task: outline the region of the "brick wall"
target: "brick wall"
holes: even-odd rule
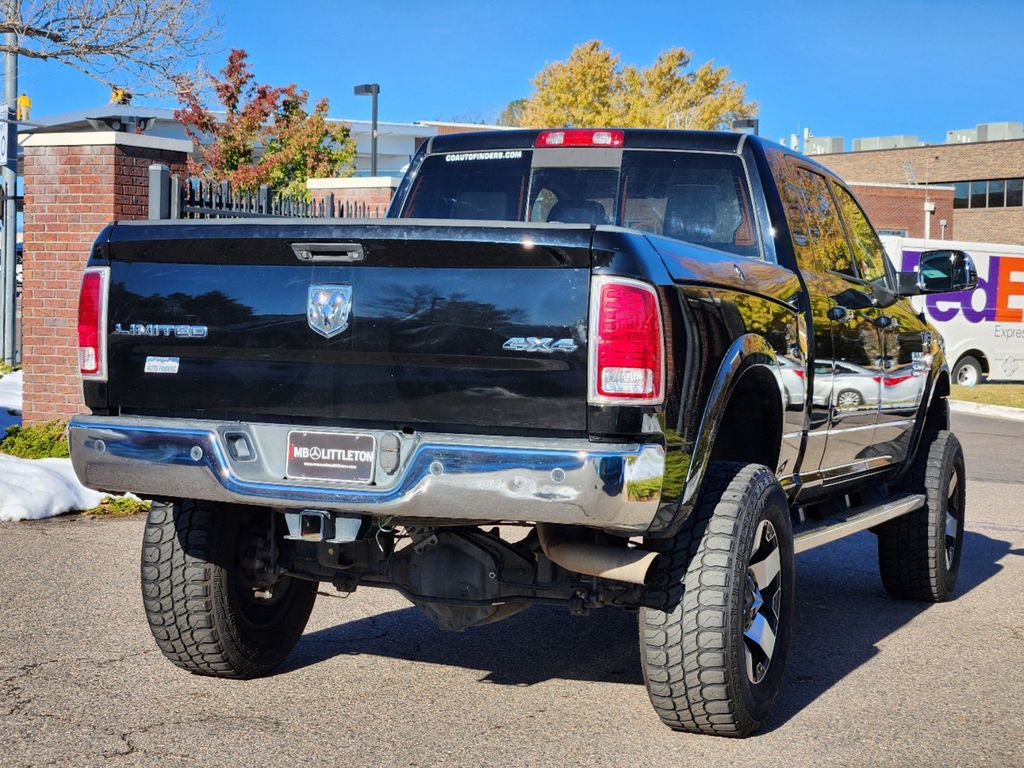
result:
[[[956,209],[954,216],[957,239],[964,241],[1024,245],[1024,208],[967,209]]]
[[[925,189],[921,187],[850,184],[876,229],[905,229],[909,237],[921,238],[925,237],[924,211]],[[953,192],[952,188],[929,188],[927,198],[935,204],[935,211],[931,214],[930,237],[937,239],[941,236],[941,220],[946,219],[945,239],[954,239]]]
[[[909,180],[916,184],[1024,177],[1024,139],[944,145],[928,145],[922,147],[816,155],[814,159],[824,164],[850,183],[863,182],[880,182],[906,184]],[[1024,245],[1024,207],[995,209],[955,209],[949,217],[935,214],[932,224],[932,237],[939,237],[938,219],[945,218],[951,223],[958,240]]]
[[[310,179],[307,183],[313,201],[318,202],[327,199],[329,195],[333,195],[336,207],[346,206],[346,210],[360,209],[366,205],[366,218],[384,218],[400,179],[387,177],[349,177],[334,179]]]
[[[814,159],[828,167],[848,182],[885,182],[903,184],[910,182],[918,184],[979,179],[1024,177],[1024,140],[1003,141],[942,145],[928,145],[922,147],[816,155]]]
[[[77,304],[81,273],[95,238],[106,224],[117,219],[145,218],[148,202],[147,174],[150,163],[164,162],[180,173],[185,171],[185,152],[136,144],[168,141],[132,136],[122,139],[112,134],[95,134],[96,144],[53,145],[62,139],[40,135],[24,145],[23,166],[25,195],[22,324],[24,379],[23,420],[25,424],[69,417],[84,411],[77,362]]]
[[[149,166],[155,164],[164,164],[169,166],[171,174],[188,177],[188,169],[186,159],[182,153],[159,149],[115,146],[114,180],[115,190],[115,219],[145,219],[148,215],[148,182]]]

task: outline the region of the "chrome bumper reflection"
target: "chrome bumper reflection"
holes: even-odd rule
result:
[[[637,534],[647,530],[657,511],[664,468],[664,449],[658,445],[592,443],[586,440],[510,438],[424,433],[413,436],[402,435],[402,460],[393,477],[378,471],[376,486],[282,479],[283,435],[296,426],[131,417],[77,417],[69,426],[72,462],[79,479],[87,486],[107,491],[123,491],[168,498],[195,498],[285,508],[314,508],[388,516],[453,520],[545,522],[586,526]],[[239,460],[228,453],[224,435],[246,433],[256,447],[256,459]]]

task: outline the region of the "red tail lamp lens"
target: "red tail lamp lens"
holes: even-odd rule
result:
[[[652,287],[633,281],[613,281],[598,281],[594,330],[591,336],[592,354],[591,386],[592,400],[603,402],[620,400],[628,402],[661,402],[664,389],[663,350],[663,333],[658,298]]]
[[[91,270],[87,269],[83,275],[80,292],[78,311],[78,349],[80,372],[83,376],[101,376],[104,368],[103,327],[103,307],[105,300],[105,271],[99,269]]]

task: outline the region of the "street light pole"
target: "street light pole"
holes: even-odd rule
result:
[[[354,95],[370,95],[372,99],[371,115],[371,176],[377,176],[378,144],[378,97],[380,90],[380,85],[376,83],[358,85],[354,87]]]
[[[16,364],[16,263],[17,158],[18,148],[16,123],[7,122],[0,129],[8,131],[8,160],[3,169],[4,200],[2,270],[3,283],[0,287],[3,295],[1,324],[3,329],[2,342],[3,361],[9,364]],[[16,117],[18,69],[17,55],[14,51],[17,44],[17,33],[7,32],[4,37],[8,51],[5,55],[5,100],[7,104],[7,114],[2,116],[8,121],[14,121]],[[20,15],[20,0],[6,0],[6,19],[10,21]]]

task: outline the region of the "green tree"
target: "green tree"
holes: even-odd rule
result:
[[[305,183],[308,178],[353,174],[356,148],[347,125],[327,120],[329,101],[323,97],[308,111],[309,94],[295,85],[277,86],[256,83],[244,50],[234,49],[219,77],[209,76],[210,84],[223,111],[214,112],[201,101],[195,88],[184,82],[179,94],[183,107],[176,111],[176,117],[199,147],[200,161],[190,160],[190,171],[205,178],[230,180],[236,189],[253,190],[262,184],[269,184],[277,191],[303,196],[307,194]]]
[[[745,84],[733,81],[728,67],[716,67],[711,61],[697,67],[692,67],[692,53],[682,48],[664,50],[648,68],[620,64],[620,58],[596,39],[577,46],[566,60],[549,63],[533,80],[534,90],[522,106],[518,124],[527,127],[601,126],[708,129],[727,128],[734,119],[755,116],[757,103],[745,99]]]

